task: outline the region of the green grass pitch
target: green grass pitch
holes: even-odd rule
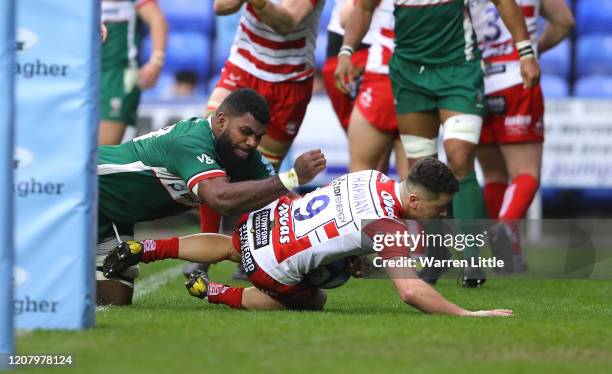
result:
[[[452,279],[443,279],[436,288],[449,299],[469,309],[510,308],[516,312],[512,318],[478,319],[424,315],[399,301],[390,282],[386,280],[352,280],[340,289],[330,290],[326,310],[322,312],[250,312],[234,310],[189,297],[182,284],[182,275],[175,275],[165,284],[136,300],[133,306],[126,308],[113,307],[97,312],[97,328],[79,332],[37,331],[20,335],[17,340],[18,353],[72,353],[73,368],[20,369],[16,372],[156,373],[189,370],[214,373],[237,372],[339,372],[362,373],[392,372],[515,373],[612,372],[612,281],[557,281],[494,279],[478,290],[461,289]],[[142,284],[156,274],[180,269],[180,262],[167,261],[143,266]],[[233,270],[233,264],[216,265],[211,273],[214,280],[230,282],[229,276]]]

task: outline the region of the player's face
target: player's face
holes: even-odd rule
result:
[[[421,220],[433,219],[446,216],[448,203],[451,201],[452,196],[448,194],[442,193],[436,198],[430,199],[420,198],[417,196],[410,196],[409,206],[410,210],[409,218]]]
[[[217,140],[217,151],[224,162],[232,164],[242,163],[250,157],[261,141],[261,137],[266,133],[266,126],[257,122],[251,114],[248,113],[241,116],[236,116],[226,117],[226,122],[223,130]]]

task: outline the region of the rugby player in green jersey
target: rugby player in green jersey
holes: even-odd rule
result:
[[[460,189],[453,199],[453,214],[455,218],[466,220],[487,218],[481,190],[474,171],[475,150],[479,141],[484,105],[484,88],[482,63],[470,17],[467,0],[394,0],[395,32],[395,50],[389,64],[400,135],[410,165],[420,158],[437,155],[437,138],[440,125],[444,125],[444,147],[449,165],[459,180]],[[351,54],[367,31],[377,0],[357,0],[345,32],[343,44],[339,53],[336,74],[336,82],[339,89],[347,93],[357,73],[351,63]],[[540,74],[540,69],[534,53],[521,11],[514,0],[490,0],[495,4],[502,19],[512,35],[520,55],[523,83],[527,88],[537,84]],[[486,278],[483,272],[477,268],[465,269],[463,284],[467,286],[480,286]],[[477,248],[466,248],[465,257],[477,256]]]
[[[99,145],[114,145],[120,143],[127,126],[132,126],[136,125],[137,110],[140,99],[141,90],[152,88],[156,83],[161,72],[164,62],[168,26],[164,16],[156,0],[103,0],[101,3],[103,24],[108,31],[106,41],[102,32],[103,42],[101,52],[100,95],[99,101],[101,118],[99,132]],[[150,33],[152,51],[149,60],[139,67],[138,58],[138,52],[143,32],[143,23],[147,25]]]
[[[320,150],[309,151],[298,157],[291,171],[275,175],[273,168],[256,149],[269,123],[270,115],[266,101],[252,89],[239,89],[229,95],[209,118],[191,118],[116,146],[100,146],[98,163],[99,189],[98,239],[97,266],[101,266],[101,262],[109,250],[117,245],[114,225],[123,241],[132,239],[134,223],[166,217],[206,204],[220,214],[242,213],[261,208],[299,185],[306,184],[325,168],[325,159]],[[107,279],[97,270],[97,304],[127,305],[131,303],[134,279],[138,276],[138,268],[132,267],[114,279]]]

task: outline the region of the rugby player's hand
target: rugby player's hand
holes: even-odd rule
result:
[[[359,256],[351,260],[350,265],[350,273],[352,277],[357,278],[364,278],[370,275],[374,270],[373,266],[372,261],[369,257],[364,255],[365,256]]]
[[[142,66],[139,73],[139,86],[142,90],[147,89],[154,87],[157,82],[159,76],[161,71],[161,67],[155,64],[149,62]]]
[[[469,311],[468,311],[466,315],[466,316],[471,317],[506,317],[513,316],[513,312],[512,310],[502,309],[496,309],[492,310]]]
[[[356,69],[351,60],[351,56],[345,55],[338,55],[338,61],[337,66],[334,74],[336,87],[342,92],[347,95],[349,95],[356,78],[359,74],[358,69]]]
[[[107,28],[106,27],[103,22],[100,22],[100,33],[101,41],[104,43],[106,41],[108,34]]]
[[[298,177],[299,185],[303,185],[313,180],[319,173],[325,169],[326,165],[326,160],[324,155],[319,148],[304,153],[295,160],[294,169]]]
[[[529,88],[533,87],[538,84],[540,78],[541,72],[539,64],[536,58],[523,58],[520,63],[522,81],[525,88]]]

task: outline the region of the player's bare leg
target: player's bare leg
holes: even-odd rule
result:
[[[125,132],[126,124],[121,122],[101,120],[100,123],[99,130],[98,145],[115,145],[120,144]]]
[[[240,255],[233,247],[231,237],[226,235],[209,233],[202,233],[179,238],[178,258],[181,259],[194,262],[201,262],[214,263],[226,260],[234,262],[240,262]]]
[[[500,146],[501,151],[505,158],[509,176],[513,179],[520,175],[525,174],[531,175],[539,181],[541,165],[543,145],[542,143],[521,143],[517,144],[504,144]]]
[[[396,170],[398,178],[401,182],[407,178],[409,169],[407,160],[403,145],[398,137],[394,140],[393,149],[395,156]]]
[[[240,256],[233,248],[231,237],[221,234],[203,233],[180,238],[176,237],[154,240],[146,240],[142,242],[130,241],[121,243],[106,256],[103,265],[103,272],[106,277],[110,278],[122,273],[127,268],[141,262],[147,263],[167,259],[174,259],[178,258],[195,262],[215,263],[226,260],[240,262]]]
[[[383,166],[388,166],[388,158],[391,146],[395,135],[382,132],[378,130],[366,119],[358,108],[354,108],[351,115],[350,124],[348,130],[349,154],[350,155],[349,172],[353,172],[362,170],[375,169],[385,172],[387,170],[382,170]]]
[[[317,289],[313,295],[307,299],[285,304],[281,303],[265,293],[254,287],[244,288],[242,294],[242,308],[248,310],[281,310],[285,309],[298,310],[322,310],[327,300],[327,294],[325,290],[321,289]]]
[[[258,149],[261,152],[277,171],[278,171],[282,162],[288,151],[291,146],[292,142],[284,142],[273,139],[266,134],[262,138],[260,143]]]
[[[449,166],[459,180],[460,190],[452,200],[454,217],[459,220],[463,220],[462,231],[472,233],[479,230],[478,225],[474,225],[472,221],[487,218],[483,195],[474,170],[477,145],[479,141],[482,122],[482,118],[478,116],[441,109],[440,114],[440,119],[444,126],[444,146]],[[463,285],[467,287],[478,287],[483,284],[486,278],[483,272],[478,268],[466,268],[463,273],[462,280]],[[464,249],[464,258],[478,257],[478,246],[471,246]]]
[[[258,289],[254,287],[243,288],[242,295],[242,308],[248,310],[282,310],[287,308],[282,304],[263,292]]]

